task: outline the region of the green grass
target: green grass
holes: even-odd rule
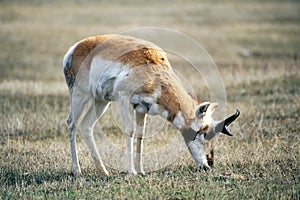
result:
[[[109,2],[79,1],[72,3],[57,1],[0,1],[0,38],[1,44],[0,67],[0,196],[4,199],[82,199],[86,198],[105,199],[278,199],[300,199],[300,150],[299,146],[300,136],[300,40],[299,36],[300,4],[296,1],[238,1],[234,0],[207,2],[189,0],[184,3],[164,1]],[[213,170],[206,172],[197,169],[188,152],[184,152],[176,161],[157,171],[150,172],[145,176],[133,176],[111,169],[112,175],[106,178],[96,170],[80,133],[77,134],[79,158],[83,173],[80,178],[74,179],[70,174],[71,160],[68,135],[65,122],[69,109],[69,98],[62,71],[62,59],[66,51],[73,43],[87,36],[108,33],[118,33],[140,26],[155,26],[172,28],[188,35],[195,39],[206,48],[215,61],[222,75],[226,88],[228,113],[233,112],[235,108],[241,109],[241,116],[231,127],[234,137],[219,136],[215,152],[215,166]],[[111,116],[109,112],[99,121],[105,133],[112,132],[110,138],[124,148],[126,141],[123,133],[111,123]],[[165,144],[166,137],[159,141],[152,141],[144,148],[149,149]],[[174,137],[174,131],[168,126],[161,131],[168,136]],[[243,48],[250,52],[249,56],[242,55]],[[202,100],[207,100],[205,91]]]

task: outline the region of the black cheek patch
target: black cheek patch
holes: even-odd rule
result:
[[[214,163],[214,159],[213,156],[214,158],[213,151],[212,149],[209,154],[206,155],[207,159],[207,160],[209,167],[213,167]]]
[[[207,154],[206,155],[207,160],[209,167],[213,167],[214,163],[214,141],[210,141],[209,144],[209,153]]]

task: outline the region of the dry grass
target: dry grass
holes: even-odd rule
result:
[[[0,192],[2,199],[56,198],[61,199],[69,198],[174,199],[299,199],[300,191],[299,174],[300,89],[299,58],[300,37],[299,39],[300,5],[297,1],[229,1],[201,2],[190,0],[185,2],[153,1],[112,2],[78,1],[74,4],[60,1],[0,1],[0,37],[1,41],[0,68]],[[207,172],[197,170],[188,152],[183,153],[179,159],[164,168],[146,175],[133,177],[113,170],[113,175],[107,178],[96,171],[80,134],[78,134],[78,147],[83,176],[75,181],[69,173],[70,157],[68,136],[65,121],[69,107],[68,93],[62,75],[62,58],[67,48],[75,42],[87,36],[106,33],[117,33],[139,26],[156,26],[173,28],[189,35],[202,44],[215,60],[225,83],[227,95],[227,109],[231,112],[236,108],[240,109],[242,114],[238,120],[231,128],[234,133],[234,138],[221,137],[217,140],[215,169]],[[105,133],[114,132],[107,139],[114,140],[125,148],[124,134],[111,123],[113,117],[109,114],[99,121]],[[152,141],[146,146],[150,149],[163,144],[166,139],[159,141]],[[162,132],[172,137],[177,134],[167,125]],[[206,90],[200,88],[197,93],[205,93],[201,97],[205,100],[209,97]],[[175,66],[181,62],[174,60]],[[100,138],[101,133],[95,133]]]

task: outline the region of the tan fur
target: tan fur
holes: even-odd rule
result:
[[[161,93],[157,100],[157,104],[161,105],[165,109],[169,112],[168,121],[172,122],[178,113],[181,112],[183,116],[186,121],[186,126],[190,125],[190,122],[195,119],[195,110],[197,106],[199,101],[187,93],[183,86],[181,82],[175,74],[170,67],[170,69],[162,67],[159,65],[151,64],[149,65],[143,65],[138,68],[133,75],[128,81],[137,82],[143,82],[142,87],[135,91],[135,93],[140,93],[152,95],[152,93],[156,90],[158,86],[161,86]]]
[[[150,95],[154,92],[157,87],[157,83],[153,82],[146,82],[143,86],[142,91],[143,93],[150,94]]]
[[[89,64],[83,65],[84,62],[87,57],[93,50],[98,44],[112,37],[114,35],[102,35],[100,36],[90,37],[83,40],[78,43],[72,54],[72,59],[70,67],[66,70],[65,74],[67,79],[70,77],[76,78],[78,72],[80,67],[84,67],[84,66],[89,68]]]
[[[162,106],[169,111],[168,121],[172,122],[180,110],[181,106],[180,102],[178,101],[178,97],[176,93],[178,91],[173,91],[175,90],[171,88],[170,85],[162,85],[162,91],[161,96],[158,97],[157,103]],[[167,97],[169,98],[166,98]]]
[[[180,130],[197,165],[200,166],[204,165],[208,167],[207,160],[212,166],[213,162],[213,149],[205,155],[206,153],[202,151],[202,143],[195,139],[197,132],[202,128],[206,130],[210,126],[200,123],[196,115],[200,101],[189,94],[185,89],[181,81],[176,75],[169,62],[164,51],[152,43],[143,40],[121,35],[101,35],[87,38],[72,46],[64,57],[64,71],[66,80],[70,90],[71,108],[67,122],[70,136],[70,140],[72,159],[72,173],[76,175],[81,173],[76,147],[75,130],[77,124],[83,132],[84,138],[94,160],[97,168],[102,171],[107,175],[109,174],[102,161],[93,138],[93,125],[97,118],[102,116],[106,110],[110,101],[117,101],[124,123],[127,136],[127,155],[126,168],[129,173],[136,174],[133,151],[134,141],[134,135],[137,134],[137,166],[138,172],[144,174],[142,166],[142,143],[146,122],[145,120],[146,114],[155,115],[159,115],[167,120]],[[130,111],[129,106],[133,106],[136,110],[135,117],[135,123],[130,117]],[[213,142],[208,145],[214,146]],[[97,70],[102,70],[98,74]],[[73,87],[75,82],[77,87]]]
[[[162,76],[160,82],[162,86],[161,96],[158,97],[157,102],[160,106],[161,104],[165,109],[169,111],[168,121],[172,122],[176,116],[178,112],[182,112],[183,118],[187,121],[185,121],[187,126],[189,126],[192,120],[194,120],[195,116],[195,110],[197,106],[198,101],[196,101],[187,93],[186,92],[180,81],[177,77],[173,76],[172,77],[168,76],[168,81],[165,80],[163,76]]]
[[[157,98],[157,103],[169,111],[168,121],[172,122],[178,112],[183,111],[182,115],[187,120],[185,125],[189,125],[194,118],[194,112],[196,107],[200,102],[199,100],[186,93],[186,92],[180,80],[175,75],[166,56],[165,52],[154,44],[150,42],[127,36],[110,34],[112,35],[103,35],[86,38],[78,43],[74,50],[70,67],[66,70],[66,78],[71,77],[76,78],[79,69],[82,70],[89,71],[92,58],[95,56],[99,56],[105,60],[108,60],[121,63],[132,68],[140,67],[135,72],[133,77],[131,77],[130,81],[143,81],[142,88],[137,89],[142,93],[151,95],[157,87],[159,85],[161,85],[161,95]]]
[[[109,60],[121,63],[130,67],[137,67],[142,65],[146,65],[153,64],[159,66],[159,67],[170,68],[170,64],[164,52],[158,47],[152,43],[142,40],[127,36],[117,35],[101,35],[87,38],[79,42],[75,48],[72,55],[72,59],[70,67],[66,71],[66,78],[71,76],[76,77],[79,70],[84,70],[89,71],[90,66],[91,62],[91,58],[96,55],[101,57],[105,60]]]
[[[115,61],[131,66],[129,67],[136,67],[141,65],[145,65],[154,64],[164,67],[169,67],[169,65],[165,56],[157,49],[149,48],[146,46],[136,50],[133,50],[125,54],[124,54]]]

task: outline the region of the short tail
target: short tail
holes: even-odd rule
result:
[[[63,69],[66,82],[69,88],[72,88],[74,84],[75,80],[75,77],[74,73],[71,68],[72,56],[74,49],[75,48],[77,44],[76,44],[72,46],[65,55],[63,61]]]

